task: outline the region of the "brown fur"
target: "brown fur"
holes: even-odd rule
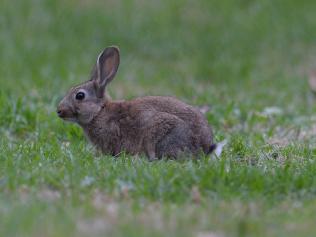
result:
[[[199,110],[172,97],[150,96],[138,98],[128,101],[113,101],[109,99],[105,91],[106,86],[113,78],[119,65],[119,50],[115,47],[109,47],[104,50],[98,58],[97,64],[93,72],[92,79],[76,87],[72,88],[58,106],[58,113],[61,118],[78,123],[83,129],[89,140],[99,149],[105,154],[117,155],[123,151],[133,155],[138,154],[145,154],[150,160],[163,157],[176,158],[184,153],[187,154],[196,155],[200,152],[207,154],[211,152],[214,147],[212,131],[204,117]],[[85,93],[85,98],[81,100],[76,99],[76,95],[79,91]]]

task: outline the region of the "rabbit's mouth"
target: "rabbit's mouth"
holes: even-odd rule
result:
[[[73,117],[61,117],[64,121],[75,122],[77,122],[77,118]]]
[[[66,110],[60,109],[58,109],[57,112],[58,116],[62,119],[66,121],[75,122],[77,121],[78,114],[76,113],[71,112]]]

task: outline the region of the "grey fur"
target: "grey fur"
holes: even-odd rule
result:
[[[133,155],[140,154],[144,154],[151,160],[164,157],[172,158],[176,158],[183,154],[198,155],[201,151],[208,155],[214,148],[212,131],[205,118],[199,110],[172,97],[150,96],[142,97],[127,101],[112,101],[106,93],[106,86],[115,76],[119,63],[119,51],[117,47],[112,46],[105,49],[99,56],[90,80],[72,88],[59,104],[57,110],[60,117],[65,120],[75,122],[82,127],[88,139],[100,150],[105,154],[117,155],[123,151]],[[85,98],[81,100],[76,99],[76,95],[79,91],[85,94]]]

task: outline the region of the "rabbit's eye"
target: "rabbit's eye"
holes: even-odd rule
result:
[[[75,97],[77,101],[78,100],[83,100],[85,97],[85,93],[83,92],[78,92]]]

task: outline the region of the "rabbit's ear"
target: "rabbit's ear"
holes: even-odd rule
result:
[[[104,91],[106,86],[114,77],[117,71],[120,62],[120,58],[119,51],[118,47],[112,46],[105,49],[104,50],[98,57],[95,69],[94,75],[95,75],[94,79],[97,91],[97,93],[99,97],[103,97],[104,95]]]

